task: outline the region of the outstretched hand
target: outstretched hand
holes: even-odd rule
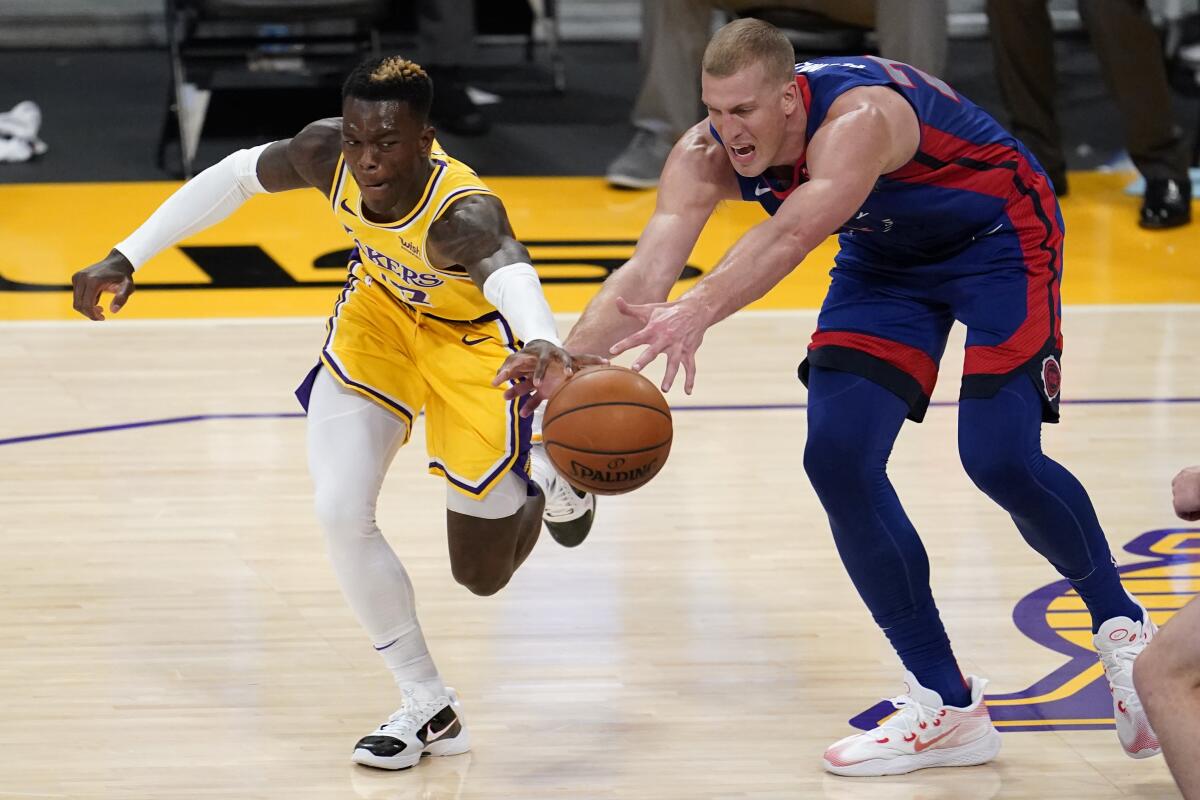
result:
[[[114,314],[120,311],[135,290],[133,279],[133,267],[125,257],[114,249],[105,259],[72,275],[72,284],[74,293],[73,306],[76,311],[92,320],[101,321],[105,318],[100,302],[101,293],[108,292],[115,295],[108,309]]]
[[[503,395],[509,400],[524,396],[530,397],[522,406],[520,414],[524,417],[531,416],[541,402],[553,395],[562,384],[576,371],[586,366],[608,364],[608,359],[599,356],[583,355],[573,356],[564,349],[545,340],[535,340],[527,343],[522,350],[509,356],[501,366],[492,382],[492,386],[500,386],[507,382],[512,382]]]
[[[1174,477],[1172,484],[1173,502],[1175,513],[1182,519],[1188,521],[1200,521],[1200,466],[1192,466],[1184,469]]]
[[[616,302],[619,312],[642,322],[642,328],[613,345],[610,351],[614,356],[640,345],[647,346],[630,367],[639,372],[663,353],[668,357],[661,388],[664,393],[669,391],[681,365],[685,372],[684,392],[691,395],[696,372],[695,355],[711,322],[698,304],[684,300],[644,304],[629,304],[622,298],[617,298]]]

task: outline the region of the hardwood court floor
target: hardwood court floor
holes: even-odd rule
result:
[[[426,637],[446,679],[460,690],[476,750],[393,775],[350,765],[350,746],[395,707],[397,692],[337,591],[311,510],[301,422],[288,392],[312,362],[323,333],[320,320],[6,324],[0,327],[0,542],[0,798],[109,798],[113,800],[411,798],[938,798],[1165,798],[1177,796],[1161,759],[1134,762],[1121,753],[1112,730],[1086,730],[1111,714],[1091,690],[1091,659],[1079,656],[1078,600],[1054,587],[1059,576],[1024,545],[1008,518],[972,487],[957,462],[953,405],[935,406],[922,426],[907,426],[891,462],[894,481],[931,554],[935,591],[964,670],[986,676],[1007,717],[1002,754],[992,765],[876,780],[835,778],[819,769],[822,748],[850,731],[848,720],[901,689],[898,663],[858,599],[837,560],[824,516],[801,470],[805,392],[793,376],[815,315],[802,311],[741,316],[712,330],[701,352],[697,394],[671,396],[677,408],[675,448],[663,474],[637,494],[602,499],[593,535],[579,550],[565,551],[546,536],[507,589],[493,598],[475,598],[451,580],[445,551],[442,483],[424,474],[422,436],[399,454],[384,490],[379,522],[412,574]],[[1200,460],[1200,306],[1067,308],[1064,424],[1045,428],[1045,449],[1076,472],[1091,492],[1115,552],[1135,568],[1126,577],[1163,619],[1200,585],[1200,529],[1183,528],[1170,512],[1168,481],[1178,468]],[[949,347],[936,400],[953,403],[962,354],[960,337]],[[77,435],[45,433],[162,421]]]

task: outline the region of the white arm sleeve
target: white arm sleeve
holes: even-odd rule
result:
[[[488,276],[483,285],[483,293],[511,325],[520,340],[527,343],[539,339],[561,346],[554,318],[546,300],[536,272],[529,263],[516,263],[502,267]]]
[[[235,152],[191,179],[169,198],[135,231],[114,247],[137,269],[160,252],[176,243],[225,219],[254,194],[267,192],[257,177],[257,159],[269,144]]]

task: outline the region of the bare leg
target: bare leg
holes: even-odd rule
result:
[[[531,553],[541,531],[545,497],[539,492],[534,496],[523,499],[515,512],[493,519],[485,505],[495,506],[498,499],[491,495],[505,491],[510,498],[514,492],[525,493],[525,481],[511,473],[503,479],[508,485],[496,487],[477,511],[457,498],[447,513],[448,542],[452,572],[456,580],[475,594],[490,595],[497,593],[506,585],[515,571]]]
[[[1134,680],[1138,693],[1163,750],[1163,754],[1185,800],[1200,800],[1200,599],[1194,599],[1163,627],[1134,664]]]

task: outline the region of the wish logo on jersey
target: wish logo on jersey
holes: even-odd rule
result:
[[[1018,601],[1012,616],[1018,628],[1033,641],[1067,657],[1066,663],[1025,690],[1010,694],[988,695],[986,701],[995,726],[1001,731],[1088,730],[1113,728],[1112,700],[1102,667],[1092,646],[1091,618],[1082,600],[1065,579],[1043,586]],[[1119,568],[1123,585],[1147,607],[1155,624],[1162,625],[1200,591],[1200,529],[1175,528],[1146,532],[1125,546],[1125,551],[1154,560]],[[869,731],[895,711],[890,703],[881,703],[852,718],[851,725]]]

